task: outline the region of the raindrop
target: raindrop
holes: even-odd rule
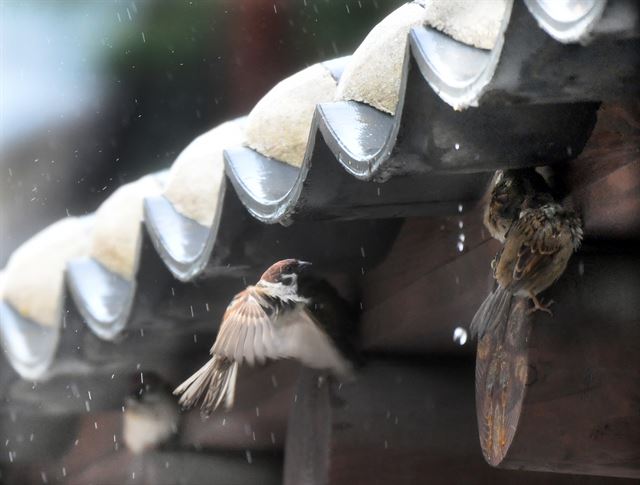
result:
[[[464,328],[460,327],[456,327],[454,330],[453,335],[453,341],[457,343],[462,346],[463,345],[467,342],[468,336],[467,332]]]
[[[256,416],[259,417],[260,415],[259,407],[257,407],[255,408],[256,414]]]
[[[463,205],[461,204],[459,204],[458,207],[458,212],[461,213],[462,213],[463,209]]]
[[[278,383],[275,375],[272,374],[271,377],[272,384],[274,388],[276,388],[278,387]]]
[[[47,483],[48,483],[47,477],[45,472],[43,471],[41,471],[41,476],[42,482],[46,484]]]
[[[140,378],[141,384],[144,384],[144,381],[143,372],[140,372]]]
[[[62,476],[65,477],[66,477],[66,469],[63,465],[62,470]]]
[[[465,226],[464,225],[463,221],[459,221],[458,224],[459,229],[461,229]]]
[[[246,450],[245,453],[247,461],[250,464],[252,464],[252,455],[250,450]]]
[[[578,264],[578,273],[581,278],[584,274],[584,261],[582,260],[580,260]]]
[[[144,329],[141,328],[140,331],[140,336],[143,337],[144,337]]]
[[[87,391],[87,393],[90,401],[91,399],[92,401],[92,398],[90,390]]]
[[[87,413],[91,412],[90,411],[90,406],[89,401],[85,400],[85,408]]]
[[[197,343],[197,334],[194,333],[193,337],[194,343]]]
[[[454,148],[456,149],[454,150],[458,150],[460,149],[460,145],[459,143],[455,143]]]
[[[387,449],[388,449],[388,442],[386,439],[384,442],[384,448]]]
[[[205,303],[206,311],[208,312],[210,311],[209,304],[207,303]]]
[[[275,435],[272,431],[270,434],[271,441],[274,445],[276,441],[275,436]]]
[[[464,248],[464,243],[460,241],[457,244],[457,248],[459,252],[463,252]]]
[[[143,43],[146,43],[146,40],[144,32],[141,32],[142,39]]]
[[[365,258],[365,251],[363,246],[360,247],[362,258]]]

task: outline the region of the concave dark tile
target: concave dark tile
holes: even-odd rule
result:
[[[523,0],[531,13],[536,19],[541,28],[557,40],[564,43],[573,42],[578,42],[589,34],[594,25],[599,21],[608,3],[616,3],[603,0],[573,0],[569,1],[563,0]]]
[[[147,197],[144,202],[144,220],[151,240],[156,250],[173,275],[182,281],[188,281],[201,272],[208,262],[217,233],[223,206],[222,201],[225,188],[221,187],[212,227],[205,226],[177,212],[172,203],[163,196]]]
[[[615,100],[636,96],[640,91],[640,2],[609,2],[601,20],[591,27],[584,25],[580,27],[591,31],[588,45],[567,45],[559,42],[541,28],[524,3],[517,0],[507,12],[510,16],[504,19],[495,47],[489,51],[471,48],[426,27],[415,27],[409,36],[413,55],[424,77],[441,99],[457,109],[481,105],[539,104]],[[615,58],[615,69],[610,68]]]
[[[130,313],[136,288],[136,279],[130,281],[106,269],[103,265],[91,258],[84,258],[70,261],[67,266],[67,280],[69,289],[79,311],[93,332],[101,338],[112,341],[124,328]]]
[[[317,110],[320,117],[319,128],[323,135],[325,140],[345,169],[355,177],[367,180],[371,178],[377,160],[384,157],[383,150],[394,134],[394,117],[365,104],[352,101],[325,103],[318,105]]]
[[[24,378],[35,380],[41,377],[49,367],[54,357],[59,339],[59,329],[44,326],[22,316],[9,304],[3,301],[0,304],[0,339],[4,351],[13,368]]]
[[[414,51],[414,57],[426,79],[438,94],[444,90],[447,94],[456,98],[478,95],[474,90],[480,91],[481,86],[472,84],[478,82],[490,63],[493,52],[466,45],[457,41],[447,35],[432,28],[425,27],[412,29],[410,37]]]
[[[300,173],[300,169],[279,161],[264,156],[256,151],[246,147],[239,147],[225,150],[224,154],[227,173],[231,180],[239,197],[251,213],[260,220],[269,221],[263,214],[273,214],[273,218],[286,211],[288,199],[297,182]]]

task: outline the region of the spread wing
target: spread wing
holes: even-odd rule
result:
[[[281,325],[277,327],[278,338],[277,342],[282,356],[296,359],[309,367],[317,369],[330,369],[338,375],[345,377],[350,376],[353,370],[350,362],[341,355],[329,336],[306,307],[301,307],[295,311],[288,312],[280,318]]]
[[[512,229],[521,243],[517,251],[516,259],[513,271],[513,279],[515,283],[523,279],[533,278],[541,269],[547,267],[553,257],[564,247],[570,244],[568,232],[562,230],[562,226],[551,220],[544,212],[537,210],[526,210],[514,224]]]
[[[293,358],[312,368],[330,369],[341,375],[348,375],[351,371],[351,364],[343,358],[333,344],[330,338],[304,305],[295,305],[284,308],[275,307],[259,289],[251,287],[236,296],[227,309],[217,338],[211,350],[212,354],[227,357],[240,364],[245,361],[252,366],[255,362],[264,363],[265,359]]]
[[[216,340],[211,350],[211,354],[220,355],[227,357],[241,364],[245,360],[252,366],[254,362],[263,363],[268,358],[281,358],[276,342],[274,325],[272,317],[276,315],[270,314],[268,302],[255,287],[249,287],[241,293],[237,294],[227,308]]]

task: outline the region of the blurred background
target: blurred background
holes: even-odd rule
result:
[[[311,64],[352,53],[364,36],[378,21],[403,2],[399,0],[190,0],[154,1],[86,0],[33,1],[3,0],[0,4],[0,161],[0,267],[4,267],[14,248],[56,219],[92,212],[117,187],[142,175],[168,167],[183,148],[199,134],[228,119],[245,114],[278,81]]]
[[[4,267],[13,250],[44,227],[66,216],[90,213],[118,187],[150,172],[166,169],[193,138],[224,121],[244,114],[277,82],[311,64],[352,53],[370,29],[403,1],[395,0],[224,0],[198,1],[42,0],[22,1],[0,0],[0,268]],[[269,483],[266,477],[278,481],[287,415],[297,368],[287,364],[255,370],[255,378],[246,378],[253,393],[243,406],[242,390],[234,414],[222,414],[203,424],[197,412],[184,417],[179,426],[187,440],[173,445],[176,450],[216,449],[215,455],[169,453],[153,455],[144,461],[132,451],[124,436],[124,396],[128,394],[143,402],[139,390],[147,392],[152,376],[140,367],[132,377],[113,374],[40,383],[22,382],[12,386],[13,395],[3,396],[0,424],[0,483],[22,484],[39,483],[209,483],[213,473],[221,483]],[[19,404],[30,401],[34,410],[43,406],[41,399],[54,395],[62,401],[45,403],[55,416],[22,411]],[[204,356],[213,335],[203,335],[196,343],[192,358]],[[17,379],[5,359],[1,359],[2,375]],[[115,358],[127,348],[102,343]],[[190,307],[188,291],[183,307],[171,302],[174,314]],[[96,402],[111,402],[111,409],[100,409]],[[262,395],[261,408],[255,407],[255,394]],[[155,413],[153,405],[144,412]],[[67,322],[79,316],[67,315]]]

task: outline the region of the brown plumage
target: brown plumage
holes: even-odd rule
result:
[[[486,332],[508,317],[512,295],[516,295],[530,298],[534,304],[532,311],[541,310],[551,314],[550,303],[545,306],[538,300],[537,295],[553,284],[562,275],[573,252],[579,248],[583,234],[580,219],[574,212],[555,202],[544,203],[538,206],[535,202],[531,208],[525,200],[525,207],[507,232],[504,246],[498,254],[492,265],[498,286],[487,298],[476,313],[471,323],[471,332],[481,337]]]
[[[543,177],[532,168],[513,170],[497,170],[491,182],[491,189],[489,200],[485,208],[483,219],[484,224],[493,238],[503,242],[508,231],[513,221],[517,220],[525,200],[529,199],[529,206],[538,205],[554,200],[550,194],[550,189]]]
[[[284,260],[276,263],[267,270],[256,285],[248,287],[233,298],[224,315],[217,338],[210,351],[213,358],[175,390],[173,394],[181,394],[180,404],[189,408],[200,402],[204,414],[208,414],[224,402],[227,409],[233,405],[238,367],[245,362],[250,365],[261,364],[268,359],[293,358],[312,368],[325,369],[340,377],[347,378],[352,374],[352,365],[339,349],[339,345],[333,339],[334,335],[326,331],[324,322],[319,321],[313,313],[314,296],[301,295],[298,286],[298,277],[308,263],[295,260]]]

